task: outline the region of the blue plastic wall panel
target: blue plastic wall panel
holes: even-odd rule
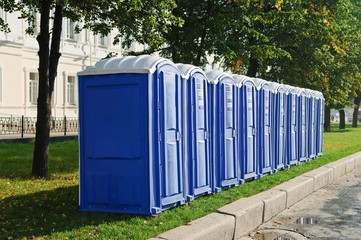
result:
[[[271,131],[273,123],[273,117],[274,111],[272,108],[273,106],[271,88],[269,84],[263,84],[261,89],[259,91],[259,119],[258,121],[259,125],[258,138],[260,147],[260,151],[258,156],[259,166],[259,173],[260,175],[272,173],[273,169],[272,146],[272,131]]]
[[[149,174],[148,151],[153,151],[148,146],[148,111],[147,90],[148,74],[112,74],[108,75],[79,76],[79,104],[80,112],[79,116],[80,130],[80,211],[94,211],[145,214],[150,214],[150,197]]]
[[[241,175],[240,179],[245,181],[258,178],[258,167],[257,156],[259,152],[257,142],[257,131],[258,127],[257,120],[257,108],[258,104],[256,87],[252,80],[248,80],[244,82],[239,91],[240,93],[239,101],[240,105],[238,116],[239,115],[240,130],[239,133],[239,160],[240,158],[239,166]]]
[[[298,146],[299,150],[299,160],[300,162],[309,160],[308,159],[307,150],[308,146],[307,123],[307,113],[308,109],[307,104],[307,99],[306,95],[302,93],[298,98],[299,98],[299,142]]]
[[[275,145],[272,147],[275,151],[274,155],[275,157],[274,163],[275,161],[274,169],[277,170],[283,169],[286,165],[286,120],[287,122],[286,115],[287,111],[286,96],[285,92],[283,88],[278,88],[278,90],[275,94],[275,98],[274,102],[275,104],[275,124],[274,131]]]
[[[308,120],[308,159],[312,159],[316,158],[317,154],[316,149],[317,146],[316,141],[316,134],[317,136],[316,129],[316,124],[317,119],[316,114],[318,114],[317,102],[316,98],[312,93],[309,99],[309,103]]]
[[[299,128],[298,127],[299,117],[298,119],[299,112],[298,107],[299,109],[298,98],[298,97],[295,90],[293,89],[288,93],[287,98],[287,121],[286,125],[287,129],[286,137],[287,139],[286,152],[287,162],[286,160],[287,166],[295,165],[298,164],[298,151],[299,153],[298,144],[299,140],[298,135]]]
[[[210,152],[211,174],[211,186],[213,192],[218,192],[222,190],[219,183],[220,175],[220,170],[219,172],[220,165],[217,157],[220,153],[220,148],[219,141],[220,137],[219,124],[220,117],[219,116],[219,106],[218,102],[219,96],[216,92],[218,86],[214,84],[209,84],[208,87],[209,112],[210,116]]]
[[[159,206],[154,206],[151,213],[156,213],[161,210],[181,204],[185,202],[184,198],[183,177],[183,166],[184,162],[183,158],[182,129],[183,124],[182,119],[182,107],[181,84],[182,80],[178,69],[172,65],[167,64],[163,65],[159,65],[156,72],[157,76],[157,107],[158,111],[157,118],[157,126],[158,145],[159,179],[160,194],[156,194],[155,196],[160,196]]]
[[[316,143],[317,149],[317,155],[318,157],[323,155],[323,134],[324,116],[324,100],[325,99],[321,98],[317,100],[318,109],[317,116],[316,137],[317,145]]]
[[[196,197],[206,194],[211,193],[210,172],[211,168],[210,167],[209,138],[210,134],[209,129],[209,124],[208,87],[208,82],[205,76],[199,72],[195,72],[188,80],[188,107],[187,113],[188,119],[187,123],[188,127],[187,173],[187,201],[191,201]]]

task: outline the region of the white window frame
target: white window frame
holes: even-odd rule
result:
[[[75,106],[76,104],[75,98],[76,96],[75,92],[76,90],[76,76],[72,75],[68,75],[66,81],[66,101],[67,105],[71,105]]]
[[[109,47],[110,45],[111,34],[109,32],[109,34],[102,36],[104,35],[98,34],[94,34],[94,41],[95,45],[103,47]]]
[[[74,40],[75,42],[76,38],[75,27],[75,22],[74,22],[71,20],[67,18],[65,20],[65,36],[67,40]]]
[[[78,105],[78,101],[77,96],[78,98],[77,92],[78,94],[78,86],[77,84],[78,80],[76,74],[71,72],[63,71],[63,106],[66,107],[75,107]],[[73,102],[70,102],[70,91],[69,86],[72,86],[73,88],[73,94],[74,94],[73,98]],[[74,79],[74,83],[71,85],[69,85],[69,78],[73,78]]]
[[[38,94],[39,86],[39,75],[37,71],[31,71],[31,69],[28,73],[28,79],[29,77],[28,86],[28,94],[29,92],[28,102],[32,105],[37,105]],[[33,77],[34,76],[32,80],[32,73],[33,75],[34,73]]]

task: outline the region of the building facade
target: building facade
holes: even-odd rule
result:
[[[27,22],[22,19],[18,19],[19,13],[7,13],[0,9],[0,17],[8,23],[11,33],[0,32],[0,116],[16,116],[35,117],[37,112],[38,82],[38,43],[35,37],[26,34]],[[78,117],[78,93],[77,72],[84,70],[87,66],[92,65],[106,56],[109,52],[116,52],[120,57],[122,53],[121,43],[117,45],[112,45],[112,38],[116,33],[115,31],[104,37],[98,35],[94,35],[91,31],[83,30],[79,34],[75,33],[75,23],[64,17],[62,35],[60,48],[61,56],[59,60],[58,73],[55,82],[52,104],[52,117]],[[143,46],[134,44],[130,50],[136,51],[143,50]],[[39,31],[36,27],[35,33]]]

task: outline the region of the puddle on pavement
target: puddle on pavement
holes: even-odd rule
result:
[[[310,225],[317,224],[318,222],[318,221],[312,218],[308,217],[299,217],[295,222],[296,224],[305,225]]]
[[[269,232],[271,233],[256,233],[254,236],[255,239],[260,240],[295,240],[294,238],[286,235],[280,235],[275,233]]]

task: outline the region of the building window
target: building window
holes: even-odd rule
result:
[[[66,38],[71,40],[75,40],[75,26],[74,22],[69,19],[66,19]]]
[[[95,37],[94,41],[96,45],[103,46],[109,46],[109,44],[110,34],[106,35],[106,36],[98,34],[96,35],[94,35],[94,39]]]
[[[70,105],[75,105],[75,76],[68,76],[67,79],[67,103]]]
[[[38,90],[39,76],[37,72],[30,72],[29,79],[29,102],[32,104],[37,104],[38,92]]]

